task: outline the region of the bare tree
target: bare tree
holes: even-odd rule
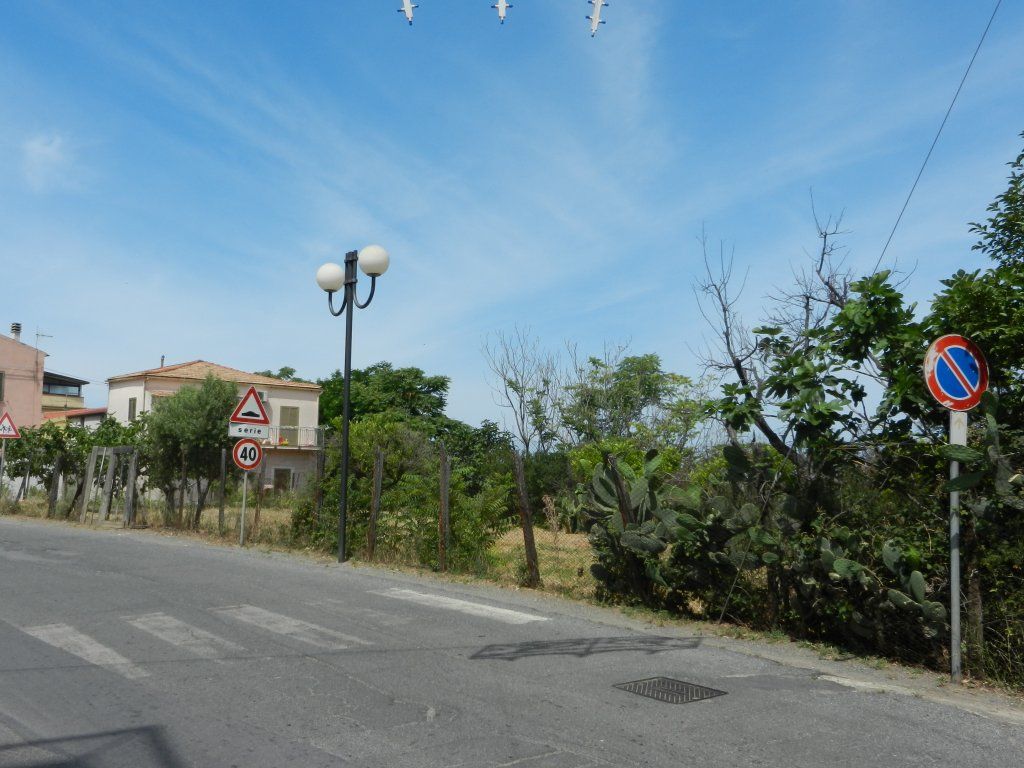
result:
[[[549,451],[556,439],[555,428],[559,387],[559,361],[556,355],[543,349],[538,338],[528,329],[516,326],[511,333],[497,332],[487,338],[483,352],[493,377],[491,385],[497,405],[507,410],[512,430],[526,454]]]
[[[772,354],[770,337],[758,335],[744,323],[736,309],[746,283],[746,274],[738,283],[734,275],[734,253],[726,254],[725,244],[719,243],[717,257],[711,255],[706,232],[700,236],[706,276],[694,286],[701,312],[715,334],[715,338],[702,360],[707,371],[717,378],[733,378],[744,389],[746,400],[762,404],[770,398],[766,386]],[[815,214],[815,222],[820,248],[810,259],[811,265],[794,273],[794,287],[779,290],[767,296],[766,326],[773,326],[793,339],[797,347],[810,348],[815,342],[815,332],[827,325],[849,300],[852,275],[845,267],[842,251],[836,243],[836,237],[842,234],[840,217],[823,221]],[[795,463],[799,463],[800,456],[789,449],[790,427],[785,424],[772,424],[759,407],[753,417],[754,424],[769,445]],[[739,444],[738,435],[726,425],[730,441]]]

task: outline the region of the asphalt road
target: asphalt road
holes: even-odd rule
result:
[[[613,626],[576,608],[523,594],[447,583],[371,569],[356,569],[139,533],[120,534],[0,519],[0,766],[239,766],[317,766],[582,768],[592,766],[761,766],[833,768],[844,766],[1024,766],[1024,727],[928,700],[859,690],[829,682],[807,670],[756,658],[666,630]],[[726,695],[680,704],[663,703],[614,686],[659,675],[724,691]]]

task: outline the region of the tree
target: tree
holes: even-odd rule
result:
[[[257,375],[279,379],[284,381],[307,382],[307,380],[296,376],[296,369],[288,366],[283,366],[275,373],[268,369],[266,370],[254,372]]]
[[[1007,190],[996,198],[987,210],[993,214],[985,223],[971,223],[970,230],[981,238],[972,248],[986,254],[1002,265],[1024,265],[1024,150],[1009,165],[1011,169]]]
[[[556,424],[559,387],[559,369],[557,357],[541,348],[539,340],[526,329],[517,327],[509,334],[498,332],[485,342],[483,353],[494,378],[491,383],[496,403],[510,415],[511,431],[518,440],[523,452],[528,455],[533,451],[548,452],[557,440]]]
[[[987,270],[959,271],[950,278],[942,281],[944,288],[934,299],[926,322],[934,335],[953,332],[962,334],[977,343],[985,353],[991,373],[991,388],[1000,395],[1000,418],[1003,423],[1017,430],[1024,429],[1024,360],[1021,353],[1024,348],[1024,261],[1001,264]]]
[[[704,411],[704,403],[689,378],[663,370],[658,354],[626,355],[624,346],[605,352],[604,358],[590,357],[580,362],[574,353],[571,377],[564,385],[558,404],[558,413],[563,439],[570,444],[597,443],[610,439],[628,439],[636,443],[645,451],[656,446],[682,450],[687,446]]]
[[[219,477],[221,450],[232,447],[228,434],[228,421],[238,399],[236,385],[216,378],[211,374],[197,387],[184,387],[170,397],[157,401],[147,418],[146,443],[150,480],[163,491],[168,507],[167,519],[174,515],[176,490],[179,495],[179,508],[183,508],[187,476],[196,482],[197,500],[194,516],[189,522],[190,526],[198,527],[211,481]]]
[[[447,376],[428,376],[420,369],[415,367],[395,368],[389,362],[380,362],[365,369],[352,371],[351,396],[352,419],[356,419],[372,414],[389,413],[397,417],[436,420],[443,418],[450,380]],[[316,382],[322,387],[320,402],[320,420],[322,424],[329,424],[342,415],[344,376],[337,370],[329,377]]]

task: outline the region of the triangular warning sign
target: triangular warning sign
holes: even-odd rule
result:
[[[20,433],[8,412],[5,412],[1,418],[0,416],[0,439],[16,439],[21,437]]]
[[[230,418],[230,422],[235,423],[262,425],[269,425],[270,421],[263,404],[254,386],[251,386],[241,400]]]

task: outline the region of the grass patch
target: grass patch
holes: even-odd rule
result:
[[[541,590],[563,595],[575,599],[593,599],[596,585],[589,568],[595,559],[586,534],[555,533],[545,528],[536,527],[534,531],[540,573],[543,584]],[[522,530],[516,527],[497,539],[491,550],[491,561],[483,576],[498,583],[519,585],[524,581],[526,562]]]

